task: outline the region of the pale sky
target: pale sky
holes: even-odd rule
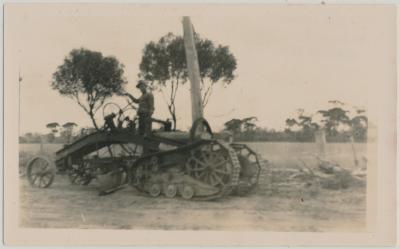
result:
[[[337,99],[354,106],[368,108],[370,119],[378,116],[378,112],[370,108],[374,94],[368,90],[372,86],[386,83],[395,79],[396,52],[395,45],[395,8],[388,6],[339,6],[319,5],[307,6],[293,5],[203,6],[188,5],[184,6],[128,5],[48,4],[38,5],[8,4],[5,9],[5,74],[15,74],[15,84],[18,84],[18,67],[23,77],[21,89],[21,133],[36,131],[46,131],[45,125],[50,122],[64,123],[72,120],[80,126],[91,125],[89,117],[73,100],[61,96],[50,87],[51,77],[64,58],[72,49],[81,47],[102,52],[104,56],[112,55],[125,65],[125,76],[128,81],[127,90],[138,97],[139,93],[135,88],[142,50],[147,42],[155,41],[169,32],[182,35],[181,16],[189,15],[197,32],[218,44],[228,45],[237,60],[237,78],[226,88],[216,87],[204,114],[214,130],[219,130],[228,119],[258,116],[258,126],[281,129],[285,126],[285,119],[294,116],[297,108],[303,108],[310,113],[326,107],[328,100]],[[188,83],[177,95],[178,129],[187,130],[191,125],[191,112]],[[170,117],[162,96],[155,91],[156,110],[154,116],[163,119]],[[120,96],[108,101],[125,102]],[[102,115],[100,110],[97,117],[100,124]]]

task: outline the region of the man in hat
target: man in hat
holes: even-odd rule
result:
[[[137,112],[139,119],[139,127],[138,127],[140,136],[141,135],[149,135],[151,134],[152,126],[152,120],[151,118],[154,111],[154,99],[153,95],[147,88],[147,84],[144,80],[139,80],[137,85],[135,86],[140,89],[142,95],[138,98],[133,97],[130,93],[125,93],[124,95],[129,97],[134,103],[138,103],[138,108]]]

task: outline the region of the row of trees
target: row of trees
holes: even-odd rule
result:
[[[46,135],[47,137],[47,141],[49,142],[53,142],[57,137],[58,136],[62,141],[69,142],[74,134],[73,135],[74,130],[77,126],[77,124],[73,122],[68,122],[62,125],[63,126],[60,125],[56,122],[51,122],[53,123],[49,123],[45,126],[51,131]]]
[[[257,117],[250,117],[242,119],[234,119],[230,120],[224,124],[225,129],[233,133],[236,140],[243,141],[287,141],[310,142],[314,141],[314,132],[323,128],[326,132],[326,138],[328,142],[347,142],[352,138],[357,142],[367,142],[368,119],[363,109],[356,109],[354,115],[350,115],[350,111],[343,108],[346,108],[343,103],[336,101],[332,101],[332,103],[341,103],[340,105],[326,110],[320,110],[316,113],[307,115],[304,110],[300,109],[296,117],[286,119],[286,128],[282,131],[277,131],[273,129],[262,128],[256,126]]]
[[[65,124],[61,125],[59,123],[55,122],[51,122],[46,125],[46,129],[47,127],[49,129],[49,133],[45,134],[35,133],[27,133],[19,138],[21,144],[22,143],[39,143],[43,142],[50,143],[69,143],[73,138],[76,134],[74,134],[74,129],[76,129],[77,125],[76,123],[72,122],[66,122]]]
[[[73,99],[89,116],[95,129],[99,129],[95,116],[106,100],[114,95],[121,95],[127,82],[124,76],[124,66],[113,56],[104,57],[101,53],[82,48],[72,50],[53,75],[51,86],[63,96]],[[168,96],[165,100],[173,122],[173,131],[177,126],[177,110],[175,102],[179,87],[187,82],[188,78],[183,37],[168,33],[156,42],[152,41],[146,44],[143,50],[143,54],[139,68],[140,69],[139,78],[147,80],[153,88],[161,92],[164,96]],[[236,59],[226,46],[214,44],[211,40],[200,38],[199,34],[195,36],[196,46],[199,62],[201,81],[201,88],[204,108],[207,104],[212,94],[213,86],[219,82],[225,86],[230,84],[235,77],[234,72],[236,68]]]

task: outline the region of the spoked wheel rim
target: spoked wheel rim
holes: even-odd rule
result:
[[[113,114],[118,115],[120,111],[122,111],[122,109],[118,104],[111,102],[106,104],[105,104],[103,108],[103,118],[107,117],[108,115]],[[122,112],[122,117],[123,119],[124,115]]]
[[[68,177],[70,181],[71,184],[80,185],[87,185],[91,182],[92,178],[90,175],[85,172],[83,167],[85,167],[85,165],[81,166],[77,166],[82,168],[73,168],[68,171]]]
[[[36,157],[29,162],[27,169],[27,174],[28,180],[31,186],[42,188],[46,188],[50,186],[52,183],[54,179],[54,173],[51,161],[45,157],[39,156],[40,157]]]
[[[118,122],[121,122],[127,118],[128,118],[133,121],[136,116],[136,112],[135,108],[131,105],[129,104],[126,106],[122,108],[117,104],[112,102],[109,103],[105,104],[103,108],[103,119],[104,119],[111,114],[115,114],[116,116],[114,117],[118,117],[117,124],[118,126]]]
[[[226,153],[220,145],[216,144],[210,144],[197,149],[199,150],[192,151],[190,156],[186,164],[186,169],[189,174],[194,178],[205,183],[214,187],[223,187],[229,184],[231,180],[230,178],[231,174],[232,168],[229,158]]]
[[[91,182],[92,178],[90,176],[84,175],[81,174],[75,171],[70,171],[69,173],[68,171],[68,176],[71,183],[71,184],[82,185],[87,185]]]

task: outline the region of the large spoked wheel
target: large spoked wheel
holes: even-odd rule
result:
[[[113,116],[116,117],[116,126],[120,126],[126,118],[128,118],[133,121],[136,114],[136,112],[135,107],[131,104],[130,103],[126,106],[122,108],[117,104],[112,102],[108,103],[103,106],[103,118],[104,120],[111,115],[115,115]]]
[[[194,122],[190,131],[190,137],[191,141],[193,141],[201,139],[211,139],[213,138],[213,134],[210,126],[206,119],[202,118],[199,118]]]
[[[87,185],[91,182],[92,178],[92,176],[84,171],[83,170],[72,168],[74,169],[69,170],[68,173],[68,177],[70,181],[71,184],[80,185]]]
[[[52,183],[54,179],[55,174],[54,173],[54,169],[52,166],[52,162],[48,158],[41,156],[39,156],[34,158],[28,163],[27,170],[27,177],[30,184],[30,185],[34,187],[45,188],[49,187]]]
[[[232,166],[226,151],[218,144],[208,144],[191,152],[190,156],[186,163],[186,169],[189,175],[198,180],[214,187],[222,188],[230,183],[231,181]]]
[[[121,113],[123,119],[124,117],[123,111],[122,109],[118,104],[111,102],[106,104],[103,107],[103,118],[105,118],[110,115],[112,114],[119,115],[117,114]]]

